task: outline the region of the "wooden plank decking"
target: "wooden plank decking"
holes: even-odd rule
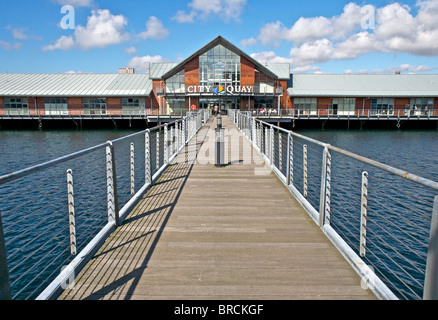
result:
[[[199,299],[267,299],[271,300],[290,299],[376,299],[372,292],[361,288],[358,276],[275,175],[265,167],[259,155],[254,151],[228,118],[224,117],[224,126],[228,129],[227,138],[231,164],[223,168],[216,168],[213,163],[214,149],[213,143],[215,122],[209,121],[200,131],[197,136],[147,193],[123,223],[107,241],[77,277],[73,288],[65,291],[59,299],[153,299],[158,300]]]

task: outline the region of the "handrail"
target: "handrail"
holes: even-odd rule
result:
[[[435,216],[438,210],[437,182],[304,136],[252,117],[251,113],[229,110],[228,115],[272,170],[286,186],[325,234],[335,245],[360,276],[373,284],[371,290],[381,299],[422,298],[419,290],[423,290],[423,299],[438,299],[438,292],[434,288],[438,287],[438,248],[435,244],[438,227],[438,220]]]
[[[209,116],[205,111],[190,113],[187,117],[103,143],[44,163],[20,170],[0,177],[0,196],[0,252],[7,251],[7,259],[0,259],[0,299],[27,299],[38,294],[36,299],[43,300],[52,299],[68,286],[71,279],[85,264],[108,236],[117,228],[143,194],[153,185],[164,171],[195,135]],[[123,150],[127,151],[130,170],[125,168]],[[67,207],[69,219],[66,224],[62,217]],[[75,235],[76,224],[80,224],[81,234]],[[107,214],[102,216],[102,205],[107,207]],[[58,270],[65,263],[66,267],[57,275]],[[28,274],[33,279],[22,282]],[[37,264],[25,265],[35,259]],[[39,276],[45,276],[39,282],[35,282]],[[99,150],[106,150],[105,154],[98,153]],[[17,226],[21,227],[19,233],[15,230]],[[95,200],[89,202],[92,195]],[[66,232],[67,237],[61,239]],[[140,160],[140,166],[135,160]],[[45,283],[46,278],[50,284]]]
[[[374,166],[387,172],[416,183],[420,184],[424,186],[438,191],[438,182],[436,182],[431,180],[408,172],[379,162],[356,154],[328,144],[328,148],[339,153],[368,164]]]

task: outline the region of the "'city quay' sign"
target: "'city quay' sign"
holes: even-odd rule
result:
[[[235,86],[231,85],[223,87],[224,86],[218,86],[205,85],[201,86],[187,86],[186,88],[186,92],[190,94],[191,93],[212,93],[216,95],[222,95],[226,94],[235,95],[243,93],[254,93],[254,87],[252,86]]]

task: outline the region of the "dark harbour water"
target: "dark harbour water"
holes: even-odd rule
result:
[[[96,210],[105,212],[105,190],[98,186],[105,180],[103,150],[74,164],[69,163],[47,174],[37,176],[31,181],[25,179],[9,185],[0,186],[0,205],[7,239],[18,239],[9,243],[6,249],[14,254],[9,262],[10,266],[19,265],[11,274],[11,282],[16,282],[12,292],[16,299],[34,299],[45,286],[37,286],[60,271],[58,267],[69,263],[68,243],[64,243],[69,230],[62,230],[67,224],[65,197],[66,192],[65,175],[66,166],[72,165],[78,187],[76,191],[78,208],[89,203],[97,203],[97,208],[78,216],[78,234],[94,234],[105,222],[105,217],[95,217]],[[374,242],[372,231],[367,246],[380,259],[389,259],[390,269],[396,270],[399,258],[395,256],[380,255],[380,251],[391,252],[391,248],[398,245],[391,242],[400,242],[420,252],[418,257],[414,254],[404,254],[414,265],[407,275],[398,271],[382,276],[388,278],[390,282],[406,282],[415,287],[422,286],[424,275],[416,269],[417,259],[421,270],[426,250],[419,242],[427,242],[428,220],[420,215],[431,215],[430,203],[434,193],[403,182],[371,168],[366,168],[346,158],[333,154],[332,199],[333,214],[332,219],[335,229],[344,234],[354,233],[348,243],[357,251],[357,235],[350,230],[357,229],[357,218],[344,213],[357,210],[357,187],[360,183],[360,174],[364,168],[370,173],[370,208],[375,210],[376,216],[371,212],[370,232],[374,224],[392,234],[398,234],[397,222],[383,220],[377,215],[387,202],[400,199],[400,203],[388,205],[389,209],[385,214],[392,217],[393,213],[407,214],[409,238],[402,234],[398,237],[401,241],[384,239],[384,244]],[[438,181],[438,131],[387,131],[303,130],[299,133],[427,178]],[[0,131],[0,176],[136,132],[131,130],[68,131]],[[319,173],[321,151],[309,145],[309,201],[316,207],[319,200],[320,171]],[[129,142],[116,146],[117,161],[124,163],[117,172],[120,176],[119,195],[126,198],[129,193]],[[296,141],[295,151],[296,167],[295,179],[297,189],[302,188],[300,172],[300,147],[304,142]],[[29,270],[34,265],[41,265],[42,261],[59,257],[57,267],[44,270]],[[398,296],[405,299],[417,299],[421,294],[421,288],[403,290]],[[42,254],[21,262],[19,257],[43,246],[49,247]],[[61,226],[48,227],[45,223],[53,218],[47,212],[63,215]],[[27,183],[31,186],[11,204],[11,199],[3,200],[12,192],[26,188]],[[12,212],[10,206],[20,206],[20,201],[28,198],[25,192],[31,193],[33,197],[26,206]],[[33,240],[19,238],[20,234],[33,229],[35,224],[35,231],[28,235]],[[144,155],[139,152],[135,157],[140,168],[144,163]],[[56,243],[62,243],[61,248],[68,248],[61,254],[56,254]],[[36,282],[21,292],[18,288],[23,287],[34,277]],[[45,195],[53,193],[53,203],[44,203]],[[407,199],[412,199],[412,204],[408,201],[407,210],[400,210]],[[46,191],[40,194],[36,188],[42,183]],[[136,191],[144,181],[136,181]],[[95,229],[80,227],[93,224]],[[19,275],[26,271],[30,272],[24,278]],[[136,143],[144,143],[144,139],[137,139]],[[82,241],[86,243],[90,238],[82,237]],[[380,262],[368,262],[379,267]],[[51,234],[50,238],[38,234]],[[84,186],[82,181],[92,181]]]

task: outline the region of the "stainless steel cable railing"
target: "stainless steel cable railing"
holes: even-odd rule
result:
[[[272,170],[289,189],[323,231],[362,277],[364,287],[372,289],[380,299],[438,299],[438,252],[436,241],[438,234],[438,183],[330,145],[281,128],[252,117],[251,113],[229,110],[229,116],[258,152]]]
[[[191,113],[185,118],[120,138],[38,165],[9,174],[0,177],[0,299],[51,299],[68,286],[74,280],[74,275],[88,260],[99,246],[113,230],[119,226],[137,200],[156,180],[165,169],[199,130],[203,122],[208,120],[209,114],[205,110],[195,113]]]

